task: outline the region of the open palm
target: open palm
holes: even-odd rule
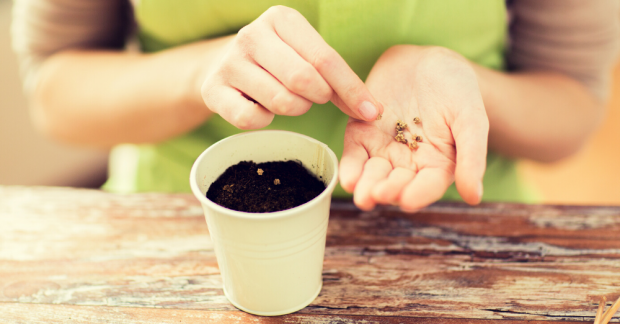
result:
[[[456,180],[457,189],[466,202],[473,204],[480,202],[482,191],[482,179],[485,168],[489,125],[475,73],[467,61],[454,52],[440,48],[428,48],[402,44],[386,51],[374,66],[366,82],[368,88],[385,109],[381,119],[373,122],[365,122],[350,118],[345,133],[343,156],[341,162],[341,182],[344,189],[354,193],[354,201],[359,208],[366,210],[372,209],[377,204],[399,204],[404,211],[415,211],[441,198],[450,184]],[[413,136],[420,135],[422,142],[416,142],[418,147],[411,149],[408,145],[395,141],[396,124],[399,120],[409,125],[403,132],[408,142],[414,142]],[[419,118],[419,123],[414,123],[414,117]]]

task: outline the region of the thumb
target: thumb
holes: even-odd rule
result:
[[[452,127],[453,136],[455,141],[457,154],[456,159],[456,163],[455,180],[457,189],[464,201],[471,205],[477,204],[481,201],[483,190],[482,181],[486,167],[487,145],[488,141],[489,123],[484,107],[475,109],[468,109],[459,114]]]

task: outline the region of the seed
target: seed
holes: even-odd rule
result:
[[[418,142],[422,142],[422,137],[416,134],[415,134],[412,136],[415,141]]]
[[[275,179],[274,181],[274,185],[280,185],[281,183],[279,179]]]
[[[421,122],[420,118],[416,117],[415,118],[414,116],[413,121],[415,124],[419,124]]]
[[[381,120],[382,119],[382,115],[380,114],[378,114],[376,120]]]
[[[259,167],[257,171],[258,175],[261,175],[265,172],[261,169]]]
[[[400,120],[398,120],[395,127],[396,131],[400,132],[401,131],[405,130],[407,128],[407,124]]]
[[[402,131],[398,131],[397,136],[396,134],[395,139],[397,142],[404,143],[406,144],[407,142]]]
[[[411,141],[413,142],[409,142],[409,145],[408,145],[411,150],[417,149],[418,147],[418,146],[417,142]]]

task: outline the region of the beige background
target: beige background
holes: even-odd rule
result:
[[[0,184],[96,186],[102,182],[106,165],[106,152],[70,147],[52,142],[35,132],[30,123],[27,110],[27,104],[21,91],[16,60],[10,49],[9,27],[11,1],[0,0]],[[564,161],[550,165],[542,165],[525,161],[520,164],[520,169],[524,176],[537,187],[547,203],[597,204],[613,204],[620,205],[620,64],[614,71],[615,80],[614,95],[608,107],[608,117],[602,127],[593,137],[587,146],[579,154]]]

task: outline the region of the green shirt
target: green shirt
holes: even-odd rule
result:
[[[304,15],[321,35],[347,62],[363,81],[381,54],[391,46],[399,44],[434,45],[450,48],[476,63],[493,69],[503,69],[507,29],[507,15],[504,0],[394,0],[390,1],[368,0],[296,0],[282,1],[252,0],[212,1],[198,0],[173,1],[167,0],[141,0],[134,10],[139,27],[139,36],[144,52],[154,52],[194,41],[232,34],[258,17],[272,5],[281,4],[294,8]],[[114,149],[111,155],[110,177],[104,188],[111,191],[124,192],[146,191],[189,192],[189,172],[194,161],[207,147],[221,139],[242,132],[215,114],[206,123],[186,134],[157,144],[147,145],[122,145]],[[266,129],[285,129],[308,135],[328,145],[340,157],[343,147],[344,130],[348,117],[332,104],[315,104],[308,113],[298,117],[277,116]],[[483,182],[485,190],[483,200],[493,200],[530,202],[534,198],[519,179],[514,161],[490,152],[487,161],[487,169]],[[460,200],[453,184],[444,195],[444,199]],[[333,195],[342,197],[347,195],[339,186]]]

